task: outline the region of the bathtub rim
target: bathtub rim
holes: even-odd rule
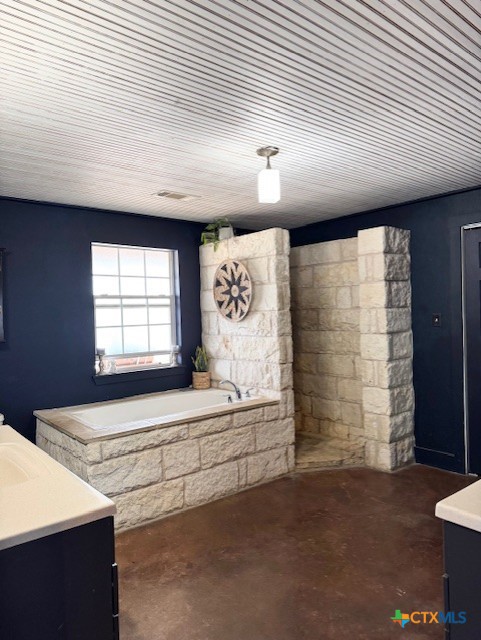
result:
[[[260,396],[219,406],[184,411],[157,418],[146,419],[114,424],[103,428],[93,429],[83,422],[73,417],[70,412],[88,409],[93,407],[112,406],[126,401],[146,399],[155,396],[166,394],[186,393],[194,390],[190,388],[184,388],[173,390],[135,395],[117,399],[51,409],[44,409],[34,410],[33,414],[37,419],[85,445],[90,443],[103,441],[162,428],[196,422],[215,417],[252,409],[280,404],[280,399]]]

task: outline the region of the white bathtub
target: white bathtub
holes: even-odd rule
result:
[[[41,421],[52,426],[83,443],[117,437],[137,431],[142,431],[200,420],[213,416],[277,403],[277,400],[259,396],[237,401],[231,389],[220,389],[198,390],[186,389],[132,397],[119,400],[46,410],[38,410],[33,413]],[[232,404],[228,402],[228,394],[233,400]]]

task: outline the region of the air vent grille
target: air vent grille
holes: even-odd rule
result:
[[[159,197],[173,200],[182,201],[194,199],[200,197],[194,195],[165,190],[160,190],[162,191],[158,191],[156,195]]]

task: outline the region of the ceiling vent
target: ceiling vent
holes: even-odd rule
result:
[[[189,194],[185,194],[177,192],[165,190],[161,190],[155,194],[159,197],[169,199],[180,201],[185,201],[195,199],[201,197]]]

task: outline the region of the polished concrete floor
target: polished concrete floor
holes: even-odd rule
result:
[[[442,523],[433,517],[435,502],[469,484],[467,478],[421,466],[414,466],[391,475],[360,468],[323,471],[294,475],[117,536],[117,558],[120,568],[121,640],[372,640],[444,638],[441,626],[421,625],[407,632],[389,620],[395,611],[434,610],[442,609]]]

